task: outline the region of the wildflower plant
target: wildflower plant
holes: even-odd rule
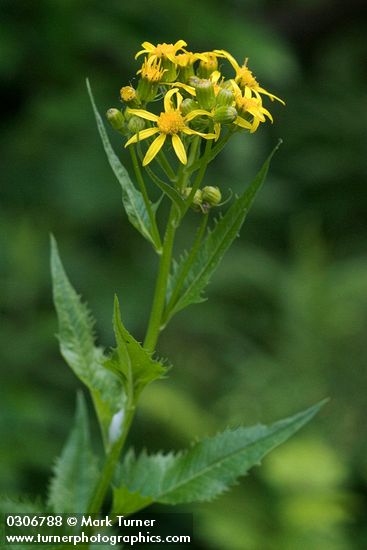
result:
[[[178,313],[192,304],[203,302],[205,289],[225,253],[238,235],[250,208],[266,177],[271,159],[278,146],[271,153],[254,179],[239,196],[222,199],[229,193],[221,182],[205,181],[207,167],[236,134],[253,133],[273,117],[263,102],[283,101],[259,85],[249,68],[247,59],[242,66],[225,50],[196,53],[187,50],[187,44],[180,40],[174,44],[152,44],[145,41],[135,57],[140,64],[134,86],[126,81],[120,91],[121,106],[107,110],[107,119],[112,127],[121,137],[121,145],[130,152],[135,179],[134,183],[111,146],[102,118],[97,110],[89,83],[87,85],[100,136],[110,164],[121,186],[123,205],[130,222],[155,250],[159,264],[154,293],[144,341],[140,342],[128,330],[121,316],[118,297],[114,299],[113,324],[116,344],[113,350],[103,349],[95,344],[94,321],[88,309],[73,288],[63,268],[54,238],[51,259],[54,301],[58,316],[60,349],[65,360],[89,391],[98,418],[105,456],[98,457],[90,444],[88,415],[83,397],[79,396],[74,428],[55,467],[49,490],[48,507],[55,512],[100,513],[112,489],[112,514],[129,515],[155,502],[172,505],[212,500],[227,489],[270,451],[289,437],[313,417],[320,408],[320,404],[270,426],[236,427],[204,439],[179,453],[165,452],[154,454],[124,448],[142,392],[147,385],[168,376],[167,363],[155,352],[160,334]],[[191,209],[198,223],[196,237],[179,256],[175,246],[175,236],[182,228]],[[167,220],[162,205],[165,201],[169,206]],[[226,202],[221,216],[214,213]],[[129,298],[121,297],[122,304]]]

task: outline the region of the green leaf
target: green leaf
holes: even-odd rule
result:
[[[114,505],[116,508],[116,513],[119,515],[129,515],[150,505],[154,500],[150,497],[143,497],[140,493],[136,492],[131,492],[125,487],[120,487],[116,496]],[[123,509],[123,513],[121,512]]]
[[[54,475],[50,484],[48,504],[55,513],[85,513],[92,493],[99,475],[97,464],[97,460],[91,449],[87,408],[82,393],[78,393],[77,407],[74,425],[68,440],[54,468]]]
[[[103,350],[94,344],[94,321],[87,307],[81,300],[70,283],[64,270],[58,251],[55,239],[51,236],[51,268],[53,283],[53,297],[59,323],[59,338],[61,354],[79,379],[88,387],[91,392],[104,438],[105,444],[107,444],[109,424],[113,415],[123,408],[125,399],[121,380],[106,369],[103,365],[105,358]]]
[[[273,150],[252,182],[242,195],[238,197],[223,217],[218,220],[213,230],[209,231],[198,252],[190,267],[178,298],[165,313],[164,318],[165,324],[176,313],[191,304],[204,301],[202,293],[209,282],[212,275],[226,252],[234,240],[238,236],[241,228],[258,192],[262,186],[266,177],[272,157],[279,146],[280,142]],[[186,263],[190,257],[186,252],[181,258],[179,262],[174,264],[168,283],[167,303],[168,303],[182,272],[187,269]]]
[[[176,504],[210,500],[221,494],[237,481],[239,477],[245,475],[252,466],[258,465],[264,456],[287,439],[311,419],[322,407],[324,401],[294,416],[267,426],[259,425],[249,428],[228,429],[212,438],[207,438],[195,444],[189,449],[178,454],[158,455],[148,456],[144,451],[137,459],[132,452],[128,453],[121,469],[121,488],[114,489],[114,512],[118,513],[123,503],[123,497],[127,488],[131,492],[137,492],[143,497],[150,497],[152,501],[168,504]]]
[[[156,175],[150,167],[146,165],[145,169],[151,178],[155,183],[163,192],[163,193],[167,195],[175,205],[180,215],[183,214],[186,208],[186,203],[176,189],[158,177]]]
[[[5,529],[5,514],[12,514],[16,515],[23,514],[27,514],[31,516],[43,516],[49,514],[50,510],[40,498],[33,500],[23,496],[19,497],[12,497],[2,496],[0,499],[0,547],[4,550],[24,550],[25,546],[23,543],[19,544],[7,544],[5,541],[5,534],[10,535],[20,534],[29,535],[37,535],[40,531],[40,527],[25,527],[20,533],[20,529]],[[41,546],[47,550],[55,550],[62,547],[55,544],[49,544],[45,543]],[[51,528],[44,525],[42,529],[42,534],[51,534],[55,532],[54,528]],[[40,544],[27,544],[26,548],[31,550],[34,548],[39,548]],[[58,534],[62,535],[64,532],[62,528],[58,528]]]
[[[153,359],[152,354],[144,349],[141,345],[128,331],[122,323],[118,298],[115,295],[113,323],[117,347],[113,351],[109,359],[105,362],[105,366],[114,372],[120,375],[127,387],[131,382],[135,395],[138,395],[146,385],[155,380],[164,377],[167,369],[162,363]]]
[[[129,220],[134,227],[149,241],[153,244],[155,250],[160,251],[161,245],[155,237],[155,233],[150,220],[141,192],[136,189],[131,180],[126,169],[122,164],[113,150],[101,117],[96,106],[91,88],[88,79],[86,82],[88,92],[96,120],[98,129],[109,163],[121,186],[122,192],[122,201]]]

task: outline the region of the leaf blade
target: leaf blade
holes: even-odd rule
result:
[[[89,96],[96,121],[99,134],[110,165],[114,173],[120,184],[122,192],[122,200],[126,213],[131,224],[152,244],[156,251],[160,250],[160,243],[156,241],[154,230],[151,224],[149,216],[141,192],[136,189],[131,180],[127,171],[115,153],[112,147],[101,116],[97,108],[88,78],[86,83]]]
[[[95,322],[86,304],[83,303],[71,284],[63,267],[55,238],[51,235],[51,269],[53,288],[53,299],[58,318],[59,330],[58,336],[61,354],[74,373],[90,390],[97,412],[105,443],[107,444],[109,423],[113,415],[124,406],[125,401],[121,381],[103,366],[104,357],[104,350],[95,345],[94,328]]]
[[[202,293],[209,282],[211,277],[224,255],[238,235],[257,194],[261,188],[267,175],[271,159],[279,147],[280,141],[268,157],[250,185],[217,222],[213,230],[209,231],[188,272],[185,282],[179,296],[169,310],[165,312],[164,320],[166,324],[171,317],[192,303],[199,303],[203,301]],[[182,272],[186,269],[186,263],[188,256],[184,254],[179,262],[174,264],[174,268],[169,278],[168,287],[167,303],[168,303]]]
[[[90,445],[90,438],[88,416],[86,405],[82,393],[78,393],[75,419],[73,428],[61,454],[54,467],[54,476],[51,481],[49,492],[48,504],[55,513],[85,513],[99,473],[97,465],[97,460],[92,451]]]
[[[241,476],[245,475],[251,467],[258,464],[262,458],[277,446],[285,441],[315,416],[326,401],[323,401],[298,414],[268,426],[259,425],[248,428],[229,429],[213,437],[202,440],[189,449],[176,455],[157,455],[149,456],[143,453],[136,459],[131,453],[126,457],[122,470],[122,487],[126,487],[131,492],[138,492],[143,497],[149,497],[155,502],[166,504],[177,504],[210,500],[218,496],[226,490]],[[115,508],[119,503],[119,488],[115,488]]]
[[[116,343],[117,344],[112,354],[105,363],[106,367],[111,369],[120,374],[127,384],[130,378],[134,390],[135,396],[139,395],[145,386],[157,379],[163,378],[166,373],[167,369],[160,361],[153,359],[152,354],[143,348],[141,344],[131,335],[122,322],[119,303],[117,296],[115,296],[113,321]]]

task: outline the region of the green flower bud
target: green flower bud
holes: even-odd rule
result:
[[[159,83],[152,81],[151,83],[148,79],[140,78],[137,89],[137,96],[139,100],[144,103],[150,102],[154,100],[157,94]]]
[[[228,89],[232,91],[233,93],[233,85],[231,80],[226,80],[222,82],[221,83],[221,88],[224,89]]]
[[[196,211],[197,211],[201,210],[202,202],[202,192],[201,190],[197,190],[194,195],[191,205],[191,208]],[[184,189],[184,198],[188,198],[192,190],[191,186]]]
[[[124,116],[120,110],[113,108],[111,108],[107,111],[106,116],[109,122],[113,129],[119,131],[123,129],[125,125],[125,120]]]
[[[182,102],[180,107],[181,113],[185,116],[192,111],[199,108],[199,107],[197,103],[194,99],[190,98],[185,98]]]
[[[210,186],[205,186],[202,190],[202,202],[206,205],[210,206],[211,207],[216,206],[221,202],[222,198],[221,192],[218,187]]]
[[[145,128],[145,121],[141,118],[137,116],[133,115],[130,115],[128,123],[128,128],[131,133],[137,133]]]
[[[231,106],[234,101],[234,95],[232,90],[228,88],[221,88],[217,95],[216,102],[217,107],[223,106]]]
[[[198,81],[194,81],[192,85],[193,85],[196,91],[196,97],[200,107],[206,110],[210,110],[214,106],[216,101],[213,83],[210,80],[200,79]]]
[[[214,122],[217,122],[223,124],[229,124],[233,122],[237,117],[237,112],[235,108],[234,107],[226,106],[221,106],[215,110],[214,116],[213,118]]]

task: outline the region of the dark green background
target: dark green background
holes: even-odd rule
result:
[[[363,2],[241,0],[165,1],[2,0],[0,4],[1,164],[0,242],[1,294],[1,491],[11,496],[45,494],[50,467],[61,448],[71,424],[78,383],[59,356],[55,336],[58,327],[52,305],[48,258],[48,233],[53,231],[72,282],[88,301],[98,321],[99,340],[105,345],[112,344],[111,317],[113,292],[118,292],[125,322],[138,338],[143,338],[156,268],[154,253],[128,223],[121,204],[119,187],[109,168],[98,137],[83,81],[89,76],[100,110],[118,105],[118,89],[133,79],[139,64],[132,58],[143,40],[172,42],[184,38],[192,50],[228,49],[240,60],[248,55],[251,67],[263,86],[286,100],[286,108],[268,102],[276,122],[252,135],[237,136],[215,162],[205,183],[220,186],[224,194],[243,189],[280,136],[285,140],[272,165],[270,176],[241,234],[213,279],[206,303],[194,306],[175,318],[160,341],[159,352],[175,364],[169,380],[148,388],[134,427],[133,444],[153,450],[183,447],[196,436],[214,432],[230,424],[266,422],[291,414],[329,395],[332,401],[309,427],[266,459],[263,466],[217,502],[194,507],[198,548],[218,550],[346,550],[366,547],[366,356],[367,287],[366,230],[366,48]],[[120,137],[110,134],[123,160],[128,160]],[[192,212],[186,231],[191,235],[198,216]],[[180,243],[185,244],[185,232],[181,232]]]

